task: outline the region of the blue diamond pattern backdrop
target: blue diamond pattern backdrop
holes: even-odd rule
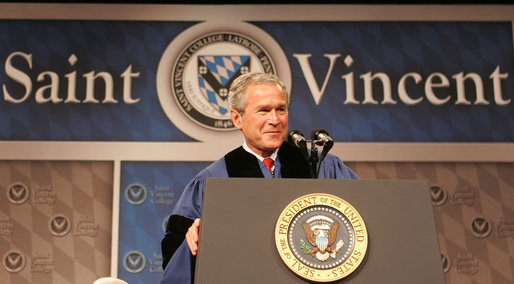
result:
[[[509,142],[513,140],[513,103],[503,106],[496,105],[492,99],[493,86],[489,76],[499,64],[501,73],[513,74],[512,28],[509,22],[396,22],[260,22],[255,24],[271,35],[283,47],[291,66],[293,79],[290,127],[307,131],[322,126],[338,141],[368,142]],[[194,23],[168,22],[45,21],[1,21],[0,26],[0,57],[3,61],[16,50],[32,55],[32,69],[19,57],[12,63],[35,79],[42,71],[55,70],[60,76],[59,89],[66,90],[66,74],[77,70],[77,97],[84,96],[85,84],[82,75],[91,71],[112,73],[115,78],[114,98],[121,102],[114,104],[36,104],[33,94],[21,105],[0,101],[0,139],[7,140],[124,141],[193,141],[172,125],[162,111],[156,94],[155,77],[157,66],[163,51],[174,37]],[[345,105],[346,87],[341,75],[354,72],[356,99],[362,101],[364,90],[359,76],[368,72],[384,72],[390,76],[394,95],[399,80],[404,73],[417,72],[425,79],[429,74],[440,72],[449,77],[460,72],[475,72],[483,78],[486,97],[491,103],[487,105],[455,106],[455,83],[451,81],[450,87],[436,91],[440,97],[452,96],[452,100],[441,106],[430,105],[426,98],[418,105],[408,106],[399,101],[396,105]],[[319,107],[315,104],[294,53],[312,54],[310,62],[315,77],[320,87],[330,64],[324,53],[338,53],[342,55],[336,62]],[[141,99],[137,104],[122,104],[122,81],[118,78],[129,65],[141,75],[133,81],[132,97]],[[25,88],[0,72],[0,80],[14,98],[22,99]],[[502,83],[504,98],[513,98],[514,84],[511,76]],[[423,97],[422,82],[409,90],[413,98]],[[381,101],[382,87],[377,83],[373,86],[376,100]],[[473,87],[470,82],[467,86],[468,100],[474,101]],[[355,62],[349,67],[345,66],[343,60],[349,54]],[[71,67],[67,58],[74,53],[79,60]],[[98,100],[103,91],[103,86],[97,86]],[[44,81],[33,85],[34,89],[50,82]]]
[[[340,77],[354,71],[356,97],[362,101],[363,87],[358,81],[359,76],[367,72],[383,72],[390,75],[394,94],[396,86],[401,76],[409,72],[417,72],[425,79],[430,73],[439,72],[449,74],[477,72],[485,81],[500,63],[502,73],[513,73],[512,34],[511,23],[455,23],[381,22],[371,23],[283,22],[277,23],[255,23],[275,38],[282,46],[291,65],[293,79],[290,128],[308,131],[316,127],[325,128],[337,141],[432,142],[509,142],[513,140],[513,105],[501,106],[494,105],[456,106],[449,102],[442,106],[432,106],[426,99],[417,106],[407,106],[398,101],[397,105],[344,105],[346,85]],[[315,105],[294,53],[311,53],[310,64],[320,87],[328,70],[329,60],[322,55],[328,53],[341,54],[341,58],[350,54],[354,61],[352,67],[346,67],[340,58],[336,62],[325,93],[319,106]],[[503,86],[504,98],[512,98],[514,90],[513,80],[509,78]],[[486,97],[492,99],[492,83],[484,82]],[[452,95],[451,103],[455,101],[455,92],[441,92],[440,96]],[[380,101],[381,87],[374,88],[376,99]],[[412,96],[418,98],[422,88],[418,87]],[[468,98],[474,102],[474,93],[468,90]]]
[[[0,99],[0,139],[5,140],[123,141],[193,141],[189,137],[178,130],[168,119],[160,107],[156,92],[155,75],[160,58],[165,48],[174,37],[193,23],[87,21],[0,21],[0,59],[3,63],[12,52],[19,51],[32,55],[32,71],[20,58],[12,64],[28,74],[34,80],[41,72],[51,70],[60,74],[59,90],[62,97],[67,91],[67,83],[64,74],[77,71],[77,98],[84,97],[85,87],[82,75],[91,71],[112,73],[114,80],[114,98],[121,102],[114,104],[51,104],[36,104],[33,93],[23,104],[12,104]],[[122,82],[119,76],[132,64],[132,71],[141,73],[139,78],[133,80],[132,93],[134,98],[141,98],[138,103],[130,105],[122,103]],[[21,85],[8,78],[4,72],[0,72],[0,82],[5,85],[13,97],[21,99],[25,91]],[[101,101],[104,85],[99,83],[96,90],[97,98]],[[74,53],[79,60],[71,67],[67,58]],[[35,83],[33,89],[49,83],[48,80],[41,83]]]

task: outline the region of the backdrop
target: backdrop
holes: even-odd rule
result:
[[[514,156],[513,135],[513,6],[304,6],[298,5],[246,6],[23,4],[0,4],[0,188],[7,197],[0,199],[0,255],[3,261],[0,276],[9,283],[89,283],[102,276],[113,275],[132,283],[157,283],[162,271],[160,245],[167,219],[187,182],[200,170],[243,141],[229,119],[226,90],[234,78],[249,71],[276,73],[291,90],[290,129],[299,129],[308,136],[314,128],[325,128],[336,142],[333,150],[363,179],[429,179],[441,251],[442,263],[448,283],[476,282],[505,283],[514,282],[514,180],[512,176]]]

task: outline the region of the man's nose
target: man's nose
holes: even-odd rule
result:
[[[268,119],[269,123],[275,125],[279,123],[279,117],[276,111],[277,110],[271,110],[269,113],[269,117]]]

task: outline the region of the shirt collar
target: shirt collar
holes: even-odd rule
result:
[[[275,149],[275,151],[268,157],[262,157],[250,149],[246,142],[246,140],[244,140],[243,145],[243,147],[245,150],[253,155],[262,162],[265,158],[270,158],[274,161],[275,161],[278,154],[278,152],[279,148]]]

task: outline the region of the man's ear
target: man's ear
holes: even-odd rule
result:
[[[235,127],[240,130],[242,129],[242,114],[237,111],[238,110],[232,109],[230,111],[232,121]]]

